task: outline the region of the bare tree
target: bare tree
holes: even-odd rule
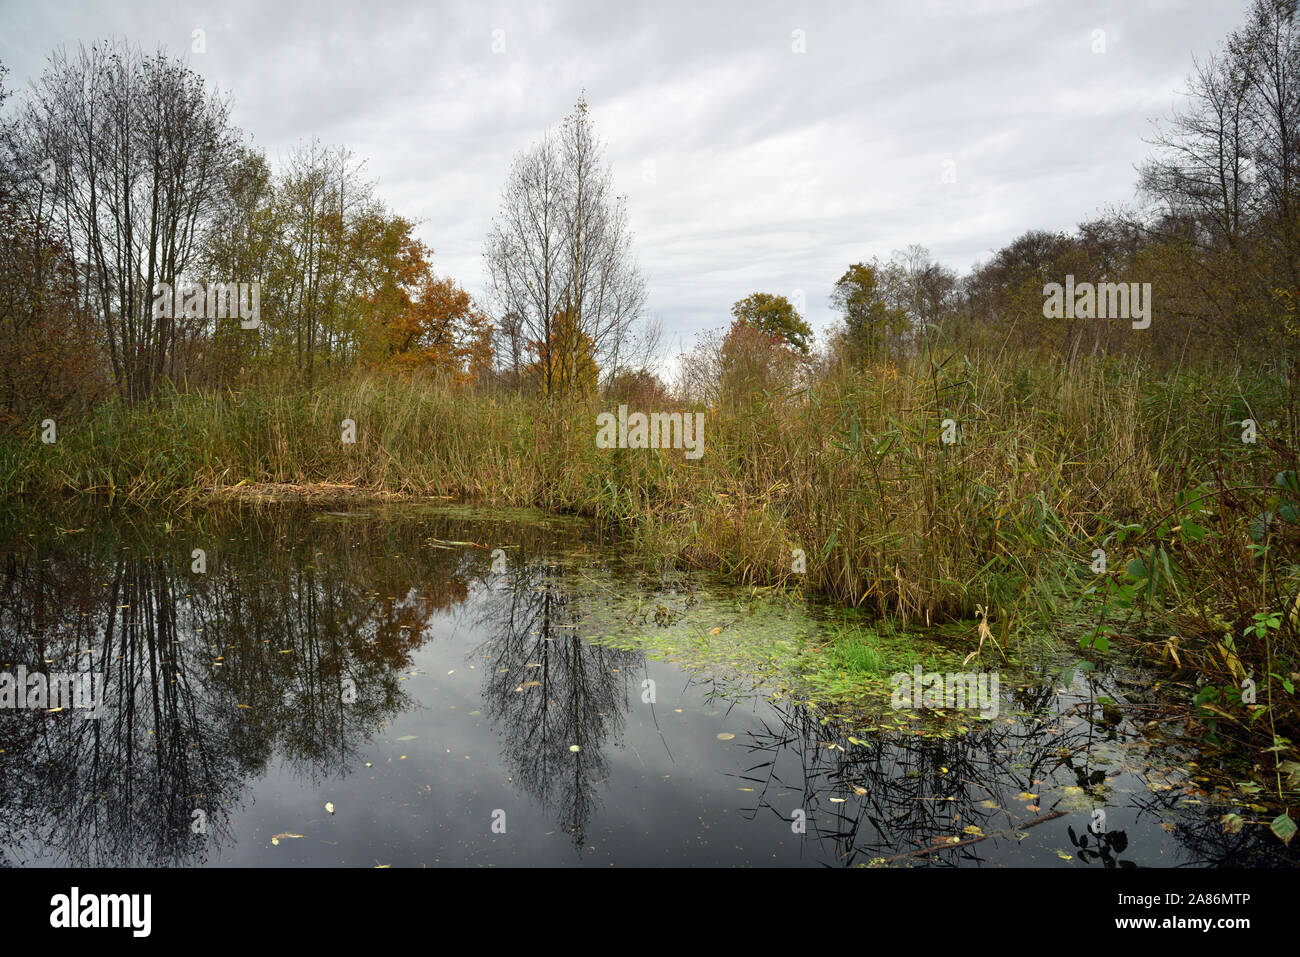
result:
[[[123,398],[135,403],[148,397],[162,378],[172,373],[178,344],[200,333],[203,322],[181,316],[154,316],[154,290],[159,283],[177,284],[199,255],[206,221],[222,201],[229,168],[235,157],[235,135],[229,123],[229,102],[208,92],[201,77],[161,51],[148,57],[123,41],[81,48],[74,59],[57,50],[40,82],[35,86],[24,113],[25,151],[53,165],[54,195],[79,261],[86,263],[88,303],[105,327],[112,372]]]
[[[585,100],[581,99],[557,132],[550,132],[515,159],[502,198],[500,211],[489,232],[484,254],[489,281],[489,296],[507,339],[500,353],[517,357],[522,352],[520,338],[535,352],[544,388],[549,394],[558,382],[572,381],[577,354],[570,339],[556,336],[558,318],[563,315],[590,344],[591,351],[607,376],[614,374],[625,360],[633,326],[645,304],[645,285],[631,251],[631,233],[626,216],[626,197],[614,194],[610,169],[602,163],[603,149],[592,128]]]
[[[918,343],[926,342],[932,325],[938,321],[952,302],[957,291],[958,279],[954,271],[931,259],[930,250],[918,244],[911,244],[904,250],[895,252],[885,271],[885,289],[891,293],[897,306],[908,316],[912,334]]]
[[[1178,258],[1176,296],[1166,295],[1167,308],[1196,322],[1202,335],[1211,335],[1229,349],[1249,340],[1266,347],[1278,330],[1276,291],[1300,286],[1300,231],[1297,227],[1300,191],[1300,26],[1296,22],[1296,0],[1254,0],[1244,26],[1232,34],[1222,52],[1199,64],[1190,79],[1186,107],[1176,112],[1167,126],[1157,126],[1156,156],[1142,168],[1141,187],[1150,204],[1147,229]]]
[[[1166,213],[1190,215],[1205,231],[1205,242],[1236,246],[1248,219],[1254,198],[1246,141],[1246,81],[1232,61],[1216,56],[1197,64],[1189,82],[1187,107],[1175,112],[1168,126],[1157,125],[1152,143],[1159,152],[1141,168],[1140,189],[1163,206]]]
[[[1234,33],[1228,44],[1234,62],[1233,79],[1240,75],[1249,94],[1246,117],[1249,129],[1253,171],[1266,198],[1280,258],[1282,277],[1293,288],[1300,284],[1300,252],[1296,225],[1300,187],[1300,26],[1297,22],[1297,0],[1255,0],[1244,28]]]

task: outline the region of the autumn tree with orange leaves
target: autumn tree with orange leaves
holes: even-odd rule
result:
[[[363,327],[363,360],[372,365],[436,371],[458,382],[479,380],[492,367],[492,325],[470,296],[453,279],[436,275],[430,261],[431,249],[410,235],[410,225],[403,222],[398,250],[367,300],[370,308]]]

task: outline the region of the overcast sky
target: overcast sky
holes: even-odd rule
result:
[[[161,43],[234,98],[234,120],[276,165],[294,145],[313,136],[354,149],[391,210],[421,221],[420,236],[435,250],[435,267],[478,295],[484,287],[481,250],[512,156],[565,116],[584,87],[620,192],[627,192],[638,257],[648,281],[649,312],[663,319],[668,350],[691,346],[696,332],[726,325],[730,303],[756,290],[802,298],[818,336],[831,317],[826,297],[848,264],[918,243],[961,272],[1030,227],[1068,230],[1112,204],[1131,202],[1152,119],[1169,113],[1191,67],[1242,21],[1248,0],[905,0],[815,3],[737,2],[385,2],[73,2],[0,0],[0,56],[17,91],[42,72],[49,50],[117,35],[152,49]],[[194,30],[204,30],[205,52],[192,52]]]

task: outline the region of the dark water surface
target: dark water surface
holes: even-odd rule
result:
[[[745,687],[745,675],[712,675],[587,640],[618,625],[630,633],[670,626],[691,608],[737,608],[737,600],[699,577],[638,574],[579,522],[527,514],[405,506],[331,512],[286,506],[256,506],[170,521],[145,514],[80,513],[38,527],[10,518],[0,566],[0,669],[106,672],[106,710],[98,721],[76,710],[0,710],[0,864],[153,866],[718,865],[859,866],[887,857],[914,866],[1286,866],[1279,843],[1257,825],[1230,835],[1219,821],[1227,810],[1252,815],[1198,782],[1201,757],[1191,748],[1152,737],[1141,704],[1148,679],[1119,671],[1075,677],[1067,687],[1049,674],[1002,677],[1003,715],[956,737],[856,732],[821,723],[817,712]],[[1088,720],[1100,693],[1132,705],[1121,720]],[[1087,833],[1097,808],[1107,815],[1102,837]],[[918,853],[983,834],[987,840]]]

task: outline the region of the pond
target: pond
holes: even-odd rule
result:
[[[867,702],[854,720],[832,719],[813,692],[757,672],[744,655],[746,629],[805,644],[819,641],[827,611],[809,603],[767,600],[680,568],[648,573],[580,520],[539,514],[411,504],[317,508],[264,504],[215,508],[182,518],[69,506],[66,513],[5,516],[0,612],[0,670],[54,675],[85,671],[100,676],[104,704],[95,712],[33,700],[0,710],[0,864],[8,866],[660,866],[967,867],[1292,866],[1294,861],[1264,827],[1224,828],[1225,812],[1252,813],[1202,771],[1215,759],[1156,727],[1151,678],[1132,664],[1063,675],[1068,653],[1027,656],[1001,672],[997,717],[904,714]]]

